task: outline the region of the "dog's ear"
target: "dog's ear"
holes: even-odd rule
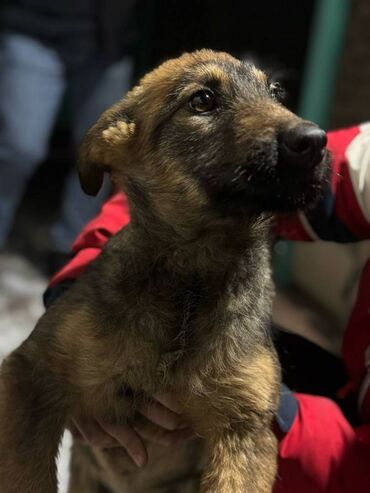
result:
[[[104,177],[104,172],[109,172],[116,157],[118,152],[124,153],[124,147],[133,136],[135,129],[135,124],[130,120],[121,101],[103,113],[99,119],[88,131],[86,135],[81,142],[78,165],[78,169],[81,186],[85,193],[89,195],[96,195],[99,191],[102,185]]]

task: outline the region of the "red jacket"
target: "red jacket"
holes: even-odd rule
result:
[[[343,356],[353,389],[357,393],[364,425],[356,430],[352,429],[336,405],[326,398],[295,394],[299,404],[293,423],[288,432],[280,436],[279,473],[274,493],[370,493],[370,301],[370,260],[363,270],[356,300],[344,335]],[[328,133],[328,147],[333,157],[331,182],[322,200],[312,213],[280,216],[277,220],[279,235],[291,240],[352,242],[370,238],[370,145],[370,124]],[[65,280],[77,278],[92,260],[98,255],[108,239],[129,222],[129,208],[125,196],[120,193],[113,196],[103,207],[97,218],[90,222],[79,236],[73,246],[74,258],[51,280],[51,287]]]

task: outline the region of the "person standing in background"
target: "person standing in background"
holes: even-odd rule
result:
[[[135,36],[133,16],[136,0],[4,0],[0,8],[0,242],[0,251],[5,248],[16,210],[28,180],[38,165],[47,156],[49,140],[63,99],[67,93],[71,114],[71,128],[75,148],[87,129],[107,107],[122,97],[131,84],[133,61],[132,53]],[[96,214],[110,190],[107,185],[98,199],[87,197],[80,189],[77,173],[73,171],[69,174],[63,195],[60,215],[51,230],[52,249],[55,267],[64,261],[74,239],[85,223]]]

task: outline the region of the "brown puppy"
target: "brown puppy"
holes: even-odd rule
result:
[[[104,114],[88,133],[82,145],[80,172],[83,188],[92,195],[99,190],[104,171],[108,171],[116,186],[128,193],[132,216],[131,224],[111,239],[98,259],[73,287],[45,313],[28,339],[4,361],[1,372],[0,431],[0,484],[2,493],[56,493],[55,462],[60,437],[70,416],[84,414],[122,425],[134,417],[135,411],[149,396],[161,392],[174,392],[204,444],[203,452],[197,440],[170,448],[149,445],[149,465],[138,470],[122,450],[100,451],[76,444],[73,455],[71,493],[97,493],[101,483],[117,493],[161,492],[270,493],[275,479],[277,446],[270,426],[278,405],[280,374],[269,332],[272,293],[268,242],[270,213],[281,210],[293,210],[312,201],[326,175],[325,133],[289,112],[278,102],[279,88],[260,71],[225,54],[202,50],[167,62],[146,76],[125,98]],[[199,487],[198,475],[204,469]]]

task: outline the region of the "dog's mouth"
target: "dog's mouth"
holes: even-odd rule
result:
[[[280,212],[291,212],[298,209],[305,209],[313,207],[320,197],[324,184],[328,182],[330,156],[325,148],[305,162],[286,159],[279,153],[276,146],[271,146],[267,149],[254,152],[253,160],[239,164],[225,163],[218,167],[218,170],[207,170],[202,181],[212,201],[226,215],[236,215],[245,213]]]

